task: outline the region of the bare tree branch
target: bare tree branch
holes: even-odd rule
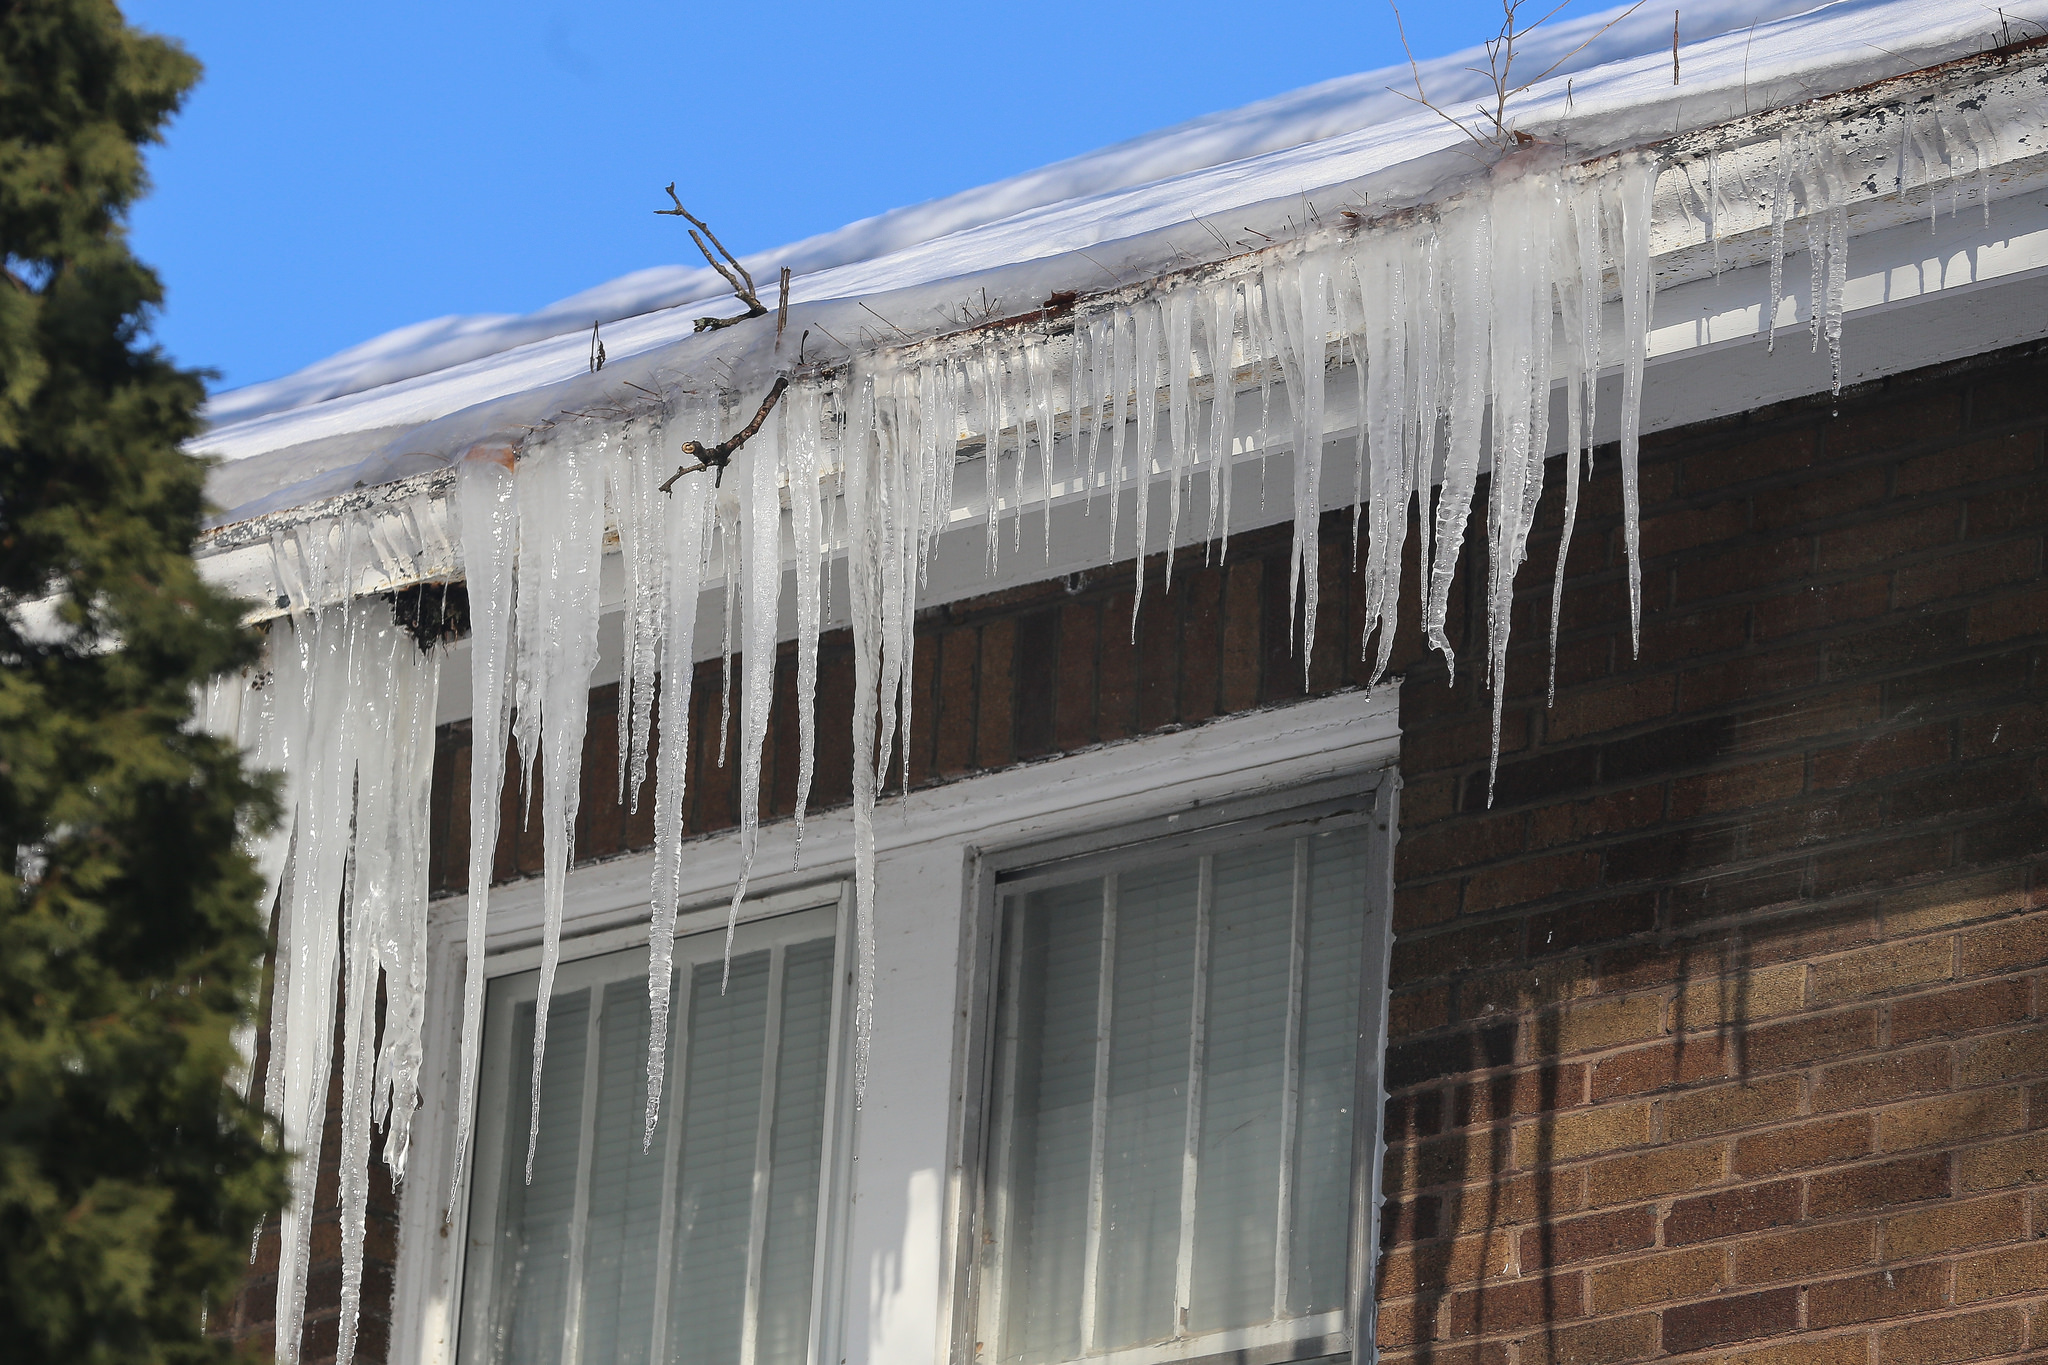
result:
[[[750,318],[764,315],[769,311],[758,297],[753,278],[741,262],[727,250],[706,223],[693,215],[683,206],[672,182],[664,188],[675,206],[671,209],[653,211],[659,215],[684,217],[692,226],[689,235],[707,261],[732,287],[735,295],[748,309],[741,317],[728,318],[701,317],[695,320],[695,331],[716,330]]]
[[[682,466],[658,487],[667,495],[678,480],[688,474],[711,468],[715,470],[714,487],[718,484],[732,455],[756,435],[789,383],[787,376],[778,376],[755,415],[747,425],[727,440],[708,447],[694,440],[683,443],[680,452],[697,460],[695,464]]]

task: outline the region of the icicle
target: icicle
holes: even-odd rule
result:
[[[1265,289],[1274,310],[1274,327],[1292,416],[1294,521],[1289,577],[1290,635],[1299,613],[1301,665],[1306,680],[1316,630],[1320,579],[1319,560],[1320,486],[1325,380],[1325,350],[1329,328],[1329,259],[1315,252],[1296,265],[1267,273]]]
[[[1014,417],[1016,433],[1015,461],[1011,503],[1012,553],[1021,553],[1022,522],[1026,496],[1027,422],[1033,412],[1034,400],[1027,346],[1019,346],[1013,357],[1005,357],[1002,364],[1004,405]]]
[[[1626,161],[1615,173],[1613,191],[1619,202],[1620,231],[1616,251],[1623,308],[1624,352],[1622,414],[1620,424],[1620,454],[1625,543],[1629,583],[1632,658],[1640,655],[1641,589],[1638,460],[1642,392],[1655,285],[1650,253],[1650,229],[1657,172],[1655,163],[1646,157]]]
[[[740,868],[729,906],[721,994],[728,980],[739,911],[750,879],[758,833],[764,747],[773,702],[778,617],[782,576],[781,510],[779,492],[781,422],[771,421],[756,435],[742,454],[748,464],[741,490],[743,541],[741,555],[727,560],[728,582],[736,573],[742,580],[745,597],[740,756]]]
[[[1135,407],[1134,459],[1136,484],[1133,526],[1135,545],[1135,585],[1130,632],[1134,644],[1137,636],[1138,615],[1142,602],[1149,513],[1151,472],[1156,446],[1158,367],[1161,317],[1158,303],[1146,300],[1134,309],[1134,345],[1131,377]]]
[[[1464,208],[1447,217],[1444,227],[1446,266],[1446,342],[1450,357],[1449,394],[1444,475],[1437,503],[1433,552],[1423,620],[1426,639],[1444,657],[1450,677],[1455,676],[1455,655],[1445,629],[1450,589],[1462,548],[1479,469],[1481,428],[1487,399],[1486,382],[1493,302],[1491,272],[1491,226],[1488,214],[1480,208]]]
[[[1182,288],[1168,295],[1164,307],[1165,347],[1167,370],[1169,442],[1169,520],[1166,540],[1165,589],[1170,592],[1175,552],[1177,548],[1184,482],[1192,471],[1189,391],[1193,357],[1192,328],[1195,302],[1193,289]]]
[[[1001,379],[1002,368],[999,353],[991,344],[980,351],[974,361],[981,371],[976,389],[980,408],[980,425],[984,435],[984,468],[985,478],[987,575],[993,579],[998,570],[1000,487],[1000,463],[1002,418]]]
[[[1236,392],[1233,346],[1238,285],[1227,280],[1210,288],[1204,314],[1209,350],[1209,365],[1212,382],[1209,464],[1208,541],[1219,542],[1218,563],[1227,557]]]
[[[642,423],[629,427],[622,439],[613,443],[607,474],[607,514],[617,530],[626,585],[622,682],[618,708],[618,754],[621,803],[637,811],[638,798],[645,781],[658,667],[661,600],[661,538],[659,516],[662,499],[649,460],[663,430],[658,423]]]
[[[734,634],[738,604],[742,556],[740,546],[741,507],[738,492],[714,483],[715,524],[724,588],[721,633],[721,707],[717,762],[720,769],[726,766],[731,728],[731,708],[733,689]]]
[[[874,430],[875,377],[856,373],[844,455],[850,538],[847,549],[851,627],[854,639],[855,692],[853,712],[853,793],[856,909],[856,957],[854,1082],[857,1107],[864,1098],[873,1017],[875,858],[873,819],[878,787],[877,738],[883,644],[882,601],[885,591],[880,579],[881,502],[876,486],[881,481]],[[991,441],[996,427],[989,422]]]
[[[649,1148],[658,1119],[665,1071],[673,968],[673,943],[681,880],[684,800],[686,796],[696,621],[709,542],[713,488],[710,474],[700,469],[682,477],[662,503],[664,583],[655,804],[655,844],[650,890],[649,972],[650,1026],[643,1152]],[[815,678],[815,637],[813,633],[812,673]],[[803,399],[808,391],[800,388],[793,397]]]
[[[808,384],[793,389],[787,399],[784,446],[796,569],[797,714],[799,757],[795,811],[795,862],[800,865],[804,822],[815,766],[815,704],[821,612],[820,574],[822,551],[818,439],[823,417],[820,391]]]
[[[1360,400],[1361,465],[1359,480],[1366,486],[1369,508],[1365,603],[1362,615],[1361,658],[1374,631],[1379,631],[1379,645],[1369,685],[1376,685],[1390,664],[1399,605],[1402,559],[1406,539],[1409,481],[1413,472],[1411,418],[1405,407],[1409,389],[1407,367],[1412,341],[1403,327],[1407,317],[1406,280],[1397,257],[1375,250],[1355,262],[1366,351],[1358,360],[1361,371]],[[1370,473],[1365,472],[1361,458],[1369,453]]]
[[[408,1165],[411,1123],[419,1101],[418,1084],[424,1057],[423,1033],[425,1012],[432,774],[442,651],[421,652],[405,637],[398,644],[395,731],[400,743],[390,779],[394,794],[390,803],[392,890],[382,903],[386,915],[377,940],[386,989],[384,1037],[377,1064],[377,1107],[372,1118],[386,1127],[385,1158],[395,1183],[402,1181]]]
[[[472,739],[464,990],[461,1029],[461,1074],[455,1157],[449,1193],[451,1215],[461,1194],[471,1143],[480,1049],[485,980],[483,964],[489,890],[495,856],[506,751],[506,703],[513,623],[516,516],[513,452],[505,447],[482,447],[472,450],[457,469],[456,498],[471,625]]]
[[[540,767],[543,844],[543,902],[542,955],[535,1010],[530,1123],[525,1175],[530,1183],[538,1136],[540,1095],[548,1013],[557,965],[567,875],[573,856],[573,833],[580,795],[580,770],[590,679],[596,661],[600,574],[604,534],[602,465],[565,445],[551,445],[523,460],[516,483],[519,518],[520,572],[516,606],[519,694],[516,726],[525,771]]]
[[[1050,565],[1052,558],[1051,526],[1054,489],[1054,459],[1056,451],[1055,413],[1056,397],[1051,359],[1043,343],[1027,347],[1026,355],[1033,368],[1033,389],[1036,399],[1036,421],[1040,444],[1042,484],[1042,528],[1046,563]]]
[[[1711,252],[1713,278],[1718,279],[1722,269],[1721,247],[1718,221],[1722,205],[1719,181],[1718,153],[1711,151],[1707,154],[1707,169],[1708,189],[1706,210],[1707,226]]]
[[[1129,309],[1119,307],[1110,320],[1110,341],[1109,392],[1111,416],[1111,454],[1107,476],[1107,490],[1109,502],[1109,557],[1115,558],[1125,459],[1134,352],[1133,336],[1135,323]]]
[[[1785,249],[1785,230],[1789,209],[1797,141],[1796,134],[1789,130],[1780,135],[1776,166],[1777,174],[1771,209],[1771,227],[1770,300],[1766,319],[1767,353],[1774,351],[1778,315],[1783,293],[1783,273]]]

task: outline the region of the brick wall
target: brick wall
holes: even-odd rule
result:
[[[2048,1214],[2032,1186],[2048,1164],[2048,1034],[2037,977],[2048,964],[2048,706],[2045,702],[2048,348],[2033,348],[1666,435],[1644,450],[1644,615],[1641,659],[1630,659],[1614,456],[1603,450],[1568,563],[1556,709],[1542,704],[1560,497],[1552,489],[1519,591],[1497,802],[1485,808],[1488,709],[1474,667],[1482,655],[1483,535],[1470,538],[1450,617],[1464,665],[1454,687],[1415,635],[1413,539],[1400,635],[1403,794],[1390,1074],[1387,1246],[1379,1334],[1387,1362],[1488,1365],[1665,1359],[1878,1364],[2005,1358],[2048,1343]],[[1305,678],[1288,646],[1284,527],[1239,538],[1221,568],[1181,554],[1170,597],[1155,555],[1134,643],[1129,563],[920,613],[910,779],[920,785],[1359,684],[1362,594],[1350,569],[1349,515],[1326,518],[1320,564],[1324,628]],[[651,843],[651,777],[636,814],[617,801],[616,689],[597,691],[585,759],[578,857],[604,857]],[[436,893],[462,889],[467,848],[468,731],[441,731],[434,794]],[[843,633],[822,643],[817,805],[842,804],[849,780],[850,647]],[[786,816],[795,800],[794,654],[780,654],[762,814]],[[696,744],[686,826],[696,836],[737,823],[733,769]],[[496,877],[539,871],[539,820],[524,828],[508,783]],[[717,735],[719,664],[695,679],[693,732]]]
[[[1643,464],[1644,614],[1641,659],[1631,661],[1612,462],[1596,482],[1596,515],[1569,559],[1555,709],[1542,704],[1556,501],[1519,594],[1498,799],[1486,810],[1482,698],[1469,675],[1449,689],[1434,665],[1411,669],[1402,697],[1404,779],[1391,1054],[1390,1226],[1379,1332],[1388,1360],[1490,1365],[1666,1359],[1873,1365],[2011,1358],[2047,1346],[2048,1208],[2048,1031],[2040,971],[2048,962],[2047,580],[2043,576],[2048,358],[2038,351],[1895,381],[1829,403],[1805,401],[1649,441]]]

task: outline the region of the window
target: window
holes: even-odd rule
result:
[[[1385,848],[1367,797],[999,873],[994,895],[999,919],[989,1150],[984,1178],[978,1324],[979,1359],[1013,1365],[1105,1360],[1133,1365],[1227,1355],[1234,1360],[1293,1361],[1347,1348],[1347,1324],[1361,1302],[1378,1146],[1380,1004],[1387,938]]]
[[[676,942],[667,1082],[659,1125],[643,1152],[649,1014],[645,948],[563,964],[550,1010],[537,1147],[526,1179],[530,1079],[537,971],[494,980],[487,1007],[477,1164],[469,1220],[459,1357],[473,1365],[669,1365],[801,1365],[812,1358],[825,1261],[824,1217],[843,983],[835,967],[836,916],[822,908],[741,925],[722,993],[724,932],[702,933]]]

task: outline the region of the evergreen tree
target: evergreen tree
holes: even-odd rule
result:
[[[162,288],[126,246],[125,212],[146,186],[141,157],[199,74],[183,48],[130,27],[112,0],[0,0],[0,484],[0,1356],[12,1362],[182,1362],[224,1359],[231,1351],[201,1328],[207,1303],[218,1313],[235,1290],[254,1225],[282,1200],[283,1166],[269,1123],[234,1091],[232,1029],[246,1019],[266,934],[255,908],[261,888],[238,835],[274,818],[269,789],[245,774],[233,746],[194,733],[193,688],[254,656],[236,604],[201,581],[189,551],[201,522],[203,465],[179,449],[198,429],[201,376],[174,366],[146,335]]]

